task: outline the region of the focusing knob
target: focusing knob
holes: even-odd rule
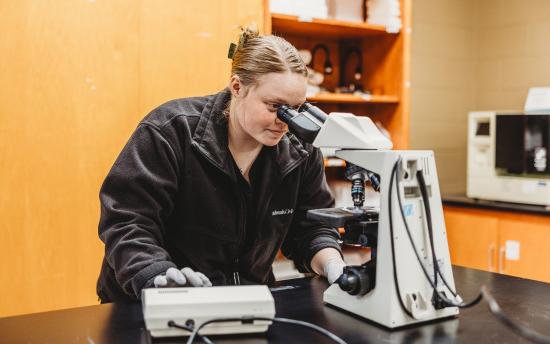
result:
[[[337,282],[341,289],[351,295],[364,295],[372,289],[371,280],[368,275],[364,268],[360,266],[349,266],[344,268],[344,271]]]

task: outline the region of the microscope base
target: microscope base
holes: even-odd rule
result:
[[[458,308],[453,307],[436,310],[430,304],[426,305],[426,309],[413,312],[418,319],[412,319],[403,312],[399,305],[391,301],[396,301],[394,296],[396,291],[392,288],[376,288],[369,293],[363,296],[353,296],[341,290],[337,284],[331,286],[324,292],[323,301],[328,304],[352,313],[371,321],[375,322],[388,328],[395,328],[458,315]],[[392,292],[394,295],[387,294]]]

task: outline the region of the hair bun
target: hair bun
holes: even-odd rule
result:
[[[241,27],[241,33],[239,39],[239,46],[244,46],[247,42],[248,40],[259,37],[259,33],[258,29],[254,26],[249,26],[245,27]]]

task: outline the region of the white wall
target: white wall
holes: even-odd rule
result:
[[[470,110],[522,109],[529,86],[550,86],[550,0],[415,0],[413,4],[412,65],[411,75],[412,89],[411,96],[410,143],[411,149],[431,149],[435,151],[442,193],[464,193],[466,188],[466,136],[467,114]]]
[[[434,149],[442,193],[457,193],[465,190],[466,156],[466,113],[475,107],[475,71],[476,21],[474,16],[475,0],[414,0],[413,5],[413,26],[411,54],[411,107],[410,130],[410,149]]]

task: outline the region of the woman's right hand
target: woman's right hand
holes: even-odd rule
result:
[[[156,276],[154,280],[154,285],[156,288],[173,287],[211,287],[212,285],[211,281],[202,273],[193,271],[190,267],[186,267],[180,270],[172,267],[167,269],[166,273]]]

